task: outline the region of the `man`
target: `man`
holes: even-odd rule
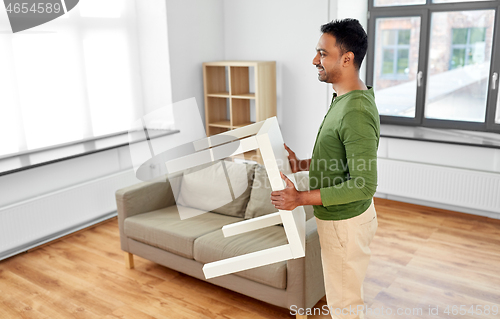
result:
[[[286,146],[292,171],[309,170],[310,182],[310,192],[298,192],[288,178],[282,174],[287,186],[284,190],[272,192],[271,199],[276,208],[283,210],[292,210],[299,205],[313,205],[320,238],[321,252],[327,301],[332,318],[364,318],[363,309],[364,305],[362,284],[364,280],[370,256],[369,245],[375,234],[378,225],[373,199],[377,184],[377,167],[376,162],[380,131],[379,116],[375,103],[373,89],[365,86],[359,77],[359,70],[367,49],[367,35],[357,20],[353,19],[329,22],[321,27],[322,34],[316,49],[317,53],[313,60],[318,72],[318,79],[323,82],[331,83],[335,92],[331,105],[319,129],[313,151],[312,158],[307,160],[299,160],[293,151]]]

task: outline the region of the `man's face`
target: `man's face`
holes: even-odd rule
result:
[[[329,34],[325,33],[320,37],[316,49],[317,53],[314,59],[313,58],[313,63],[316,67],[318,71],[318,79],[323,82],[330,83],[338,83],[341,77],[341,60],[342,54],[340,50],[336,45],[336,41],[335,37]]]

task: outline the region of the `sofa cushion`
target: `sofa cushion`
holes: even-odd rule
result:
[[[251,191],[250,197],[245,213],[244,218],[247,219],[253,218],[273,213],[278,211],[271,202],[270,196],[272,191],[268,176],[264,166],[260,165],[255,168],[254,180]]]
[[[124,231],[127,236],[138,241],[154,246],[187,258],[193,259],[193,244],[195,239],[206,234],[218,229],[221,229],[223,225],[230,224],[244,219],[213,213],[206,213],[181,221],[175,205],[147,213],[136,215],[125,219],[124,224]]]
[[[195,208],[204,211],[210,211],[231,216],[240,217],[244,217],[245,211],[250,195],[255,166],[255,164],[249,164],[235,163],[227,161],[219,161],[185,171],[183,175],[178,198],[177,203],[183,206]]]
[[[272,191],[267,173],[263,165],[258,165],[255,169],[254,179],[249,201],[246,209],[244,218],[249,219],[273,213],[279,211],[274,206],[270,199]],[[294,175],[296,182],[297,189],[300,191],[309,191],[309,176],[308,172],[298,172],[292,175]],[[313,207],[309,205],[304,206],[306,216],[306,220],[308,220],[314,216]]]
[[[283,227],[277,226],[272,226],[250,232],[225,238],[221,229],[207,234],[196,239],[194,245],[194,259],[202,263],[208,263],[257,251],[278,246],[287,244],[286,234]],[[237,275],[275,288],[286,289],[286,261],[276,263],[235,273]]]

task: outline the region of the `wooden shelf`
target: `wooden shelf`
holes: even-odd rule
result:
[[[207,97],[229,98],[244,99],[255,99],[255,93],[238,94],[234,95],[230,95],[229,92],[218,92],[216,93],[209,93],[208,92]]]
[[[238,128],[253,124],[256,122],[247,122],[245,123],[240,124],[236,125],[233,125],[233,128]]]
[[[208,125],[212,127],[216,127],[227,128],[231,129],[230,121],[221,121],[217,122],[209,123]]]
[[[230,96],[229,92],[218,92],[216,93],[209,93],[208,92],[207,97],[216,97],[225,98],[229,98]]]
[[[273,64],[276,62],[272,61],[259,61],[255,60],[251,61],[247,60],[234,60],[230,61],[223,61],[205,62],[204,65],[209,66],[241,66],[239,67],[255,66],[263,64]]]
[[[255,98],[255,93],[247,93],[245,94],[241,94],[231,95],[232,98],[243,99],[255,99],[256,97]]]

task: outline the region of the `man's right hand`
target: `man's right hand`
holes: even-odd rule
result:
[[[292,173],[295,173],[299,171],[299,159],[297,159],[296,155],[285,143],[284,146],[289,155],[288,156],[289,161]]]

